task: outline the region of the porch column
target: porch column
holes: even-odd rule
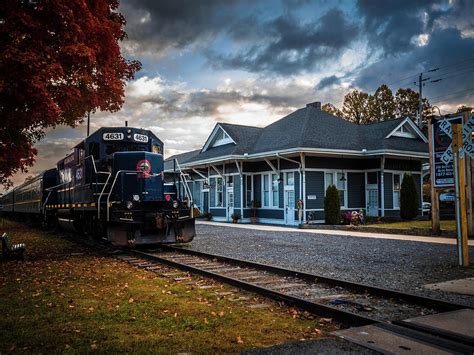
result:
[[[243,172],[243,162],[241,162],[235,161],[236,166],[238,170],[240,177],[240,203],[241,219],[243,222],[244,214],[244,204],[243,200],[244,196],[243,181],[244,183]]]
[[[210,214],[211,204],[211,190],[210,173],[210,166],[208,166],[207,170],[207,174],[208,192],[208,211]]]
[[[302,177],[302,181],[303,207],[303,223],[306,223],[307,220],[306,215],[306,202],[307,204],[306,197],[306,186],[305,167],[305,155],[304,153],[300,153],[301,165]]]
[[[385,214],[384,194],[384,178],[385,160],[385,156],[382,156],[381,159],[381,177],[380,182],[381,190],[380,194],[381,198],[381,216],[383,217]]]

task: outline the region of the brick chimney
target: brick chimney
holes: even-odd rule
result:
[[[319,110],[321,110],[321,102],[317,101],[316,101],[314,102],[313,102],[306,104],[306,107],[313,107]]]

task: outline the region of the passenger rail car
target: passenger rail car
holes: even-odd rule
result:
[[[39,219],[48,225],[53,225],[104,238],[117,245],[128,245],[182,243],[191,241],[195,234],[195,222],[193,214],[192,199],[185,176],[178,168],[169,175],[169,181],[165,181],[163,154],[163,143],[149,130],[126,127],[103,127],[75,146],[74,151],[58,162],[56,168],[48,170],[19,186],[0,198],[4,213],[19,216],[27,215]]]

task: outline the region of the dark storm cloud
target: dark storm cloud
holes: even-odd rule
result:
[[[408,1],[388,0],[383,2],[375,0],[358,0],[357,9],[362,18],[364,33],[372,48],[376,50],[382,48],[386,56],[395,55],[408,52],[417,48],[416,36],[429,33],[440,28],[453,27],[460,29],[472,26],[473,20],[474,2],[470,0],[456,0],[452,1],[442,0],[426,0]]]
[[[323,89],[340,83],[340,78],[339,78],[334,75],[330,75],[332,76],[325,77],[319,81],[319,82],[315,87],[316,90],[321,90]]]
[[[313,22],[305,24],[290,15],[281,16],[271,21],[261,24],[261,32],[267,34],[259,43],[252,45],[245,50],[227,56],[216,53],[210,54],[211,61],[224,68],[243,69],[252,72],[268,72],[286,75],[299,73],[305,71],[310,71],[318,64],[322,64],[327,60],[338,56],[358,35],[357,25],[349,21],[340,9],[332,9],[320,18]]]
[[[392,84],[392,89],[397,89],[401,87],[409,87],[417,91],[418,87],[413,84],[418,78],[418,74],[433,68],[439,68],[437,72],[426,73],[424,77],[429,78],[424,89],[424,96],[434,103],[450,101],[457,102],[463,102],[473,105],[473,89],[472,81],[474,83],[474,37],[463,37],[458,29],[449,28],[432,32],[427,45],[417,47],[405,55],[387,58],[369,66],[359,73],[355,85],[369,92],[375,90],[381,83]],[[429,80],[443,79],[439,82],[432,84]]]
[[[422,33],[424,29],[423,14],[424,11],[430,11],[433,1],[429,0],[407,1],[388,0],[383,2],[374,0],[359,0],[357,4],[359,12],[363,16],[364,32],[368,39],[372,47],[383,47],[385,54],[389,55],[411,50],[414,46],[411,40],[413,36]]]
[[[128,36],[125,46],[127,50],[136,54],[151,53],[160,54],[171,48],[181,48],[195,43],[199,40],[204,41],[209,38],[213,38],[232,18],[232,8],[243,1],[235,0],[214,0],[206,1],[184,0],[124,0],[120,6],[120,10],[127,20],[126,29]]]

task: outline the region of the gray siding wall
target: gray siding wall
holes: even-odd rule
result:
[[[240,192],[241,184],[241,179],[240,175],[235,175],[234,178],[234,207],[239,208],[241,207],[241,190]]]
[[[306,157],[306,168],[316,168],[339,169],[354,169],[358,170],[371,169],[380,167],[380,159],[359,159],[339,158],[313,157]]]
[[[210,193],[210,206],[208,207],[213,207],[215,206],[215,202],[216,184],[216,179],[214,178],[210,178],[209,181],[210,181],[210,185],[209,189]]]
[[[227,174],[234,173],[238,173],[238,170],[236,165],[234,164],[236,163],[230,163],[225,165],[225,173]]]
[[[284,207],[284,188],[283,173],[280,173],[280,180],[281,180],[278,185],[279,199],[279,206],[280,208]]]
[[[295,192],[295,201],[299,200],[300,198],[300,172],[295,172],[294,175],[294,180],[295,186],[294,184]]]
[[[390,170],[411,171],[416,171],[416,172],[421,170],[421,161],[413,160],[391,159],[386,159],[385,164],[385,169]]]
[[[283,219],[284,217],[284,212],[283,210],[263,209],[258,209],[257,212],[257,217],[260,218],[280,219]]]
[[[252,213],[253,213],[252,210],[248,209],[244,209],[243,214],[243,218],[249,218],[253,216]]]
[[[347,177],[348,208],[365,208],[365,173],[360,173],[348,172]]]
[[[305,195],[306,203],[306,209],[319,209],[324,208],[324,193],[325,195],[324,186],[324,173],[320,172],[308,171],[306,174],[306,195],[316,195],[316,200],[307,200]]]
[[[261,198],[261,176],[259,175],[254,175],[254,198],[260,202],[260,204],[262,203]]]
[[[385,217],[394,218],[398,218],[396,219],[400,218],[400,211],[398,210],[386,210],[385,213]]]
[[[226,217],[226,209],[224,208],[210,208],[210,213],[211,213],[213,217]]]
[[[381,216],[381,198],[382,194],[381,185],[381,171],[377,172],[378,186],[378,214],[376,215]]]
[[[391,173],[384,173],[384,201],[385,209],[392,209],[393,207],[393,174]]]
[[[307,218],[308,221],[311,214],[313,216],[313,220],[323,220],[324,222],[324,211],[314,211],[312,212],[306,212]]]

